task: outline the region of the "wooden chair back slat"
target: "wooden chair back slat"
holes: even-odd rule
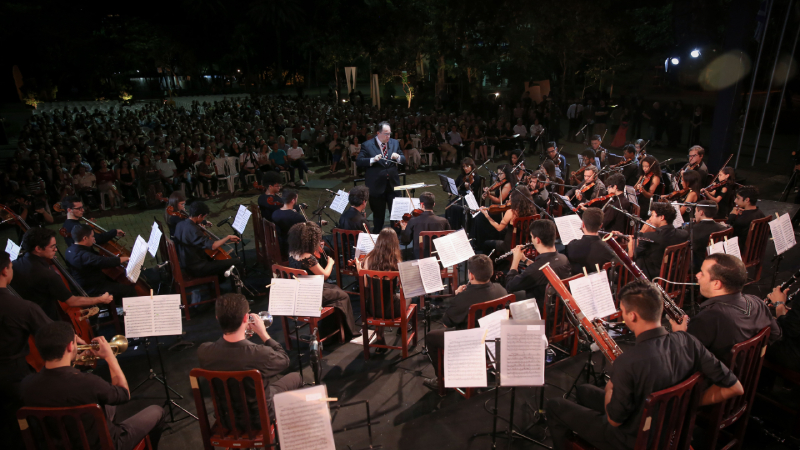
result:
[[[49,408],[23,407],[17,411],[17,417],[21,430],[23,439],[27,450],[37,450],[37,436],[33,436],[36,430],[39,438],[43,438],[49,450],[57,448],[91,450],[89,439],[86,430],[86,422],[93,422],[96,433],[99,440],[100,450],[115,450],[114,443],[108,430],[105,413],[99,405],[93,404],[80,406]]]
[[[281,252],[277,230],[275,224],[266,219],[262,218],[261,223],[262,233],[264,237],[265,247],[268,259],[267,262],[266,267],[270,267],[274,264],[279,264],[283,262],[284,258]]]
[[[547,285],[544,306],[542,314],[546,322],[546,334],[550,343],[556,343],[572,338],[573,342],[572,348],[570,352],[573,356],[577,351],[576,330],[570,321],[567,316],[568,312],[565,306],[554,290],[551,285]],[[565,285],[569,288],[569,282],[585,276],[581,273],[562,280]]]
[[[724,240],[726,237],[729,238],[733,237],[734,229],[731,227],[726,228],[726,229],[712,233],[709,236],[710,242],[717,243]]]
[[[689,242],[687,241],[676,245],[670,246],[665,249],[659,276],[662,280],[658,280],[658,284],[661,285],[664,290],[674,301],[678,307],[682,308],[686,290],[686,282],[689,276],[691,269],[691,259],[689,246]]]
[[[347,230],[335,228],[332,231],[333,244],[336,261],[335,269],[337,284],[340,288],[345,288],[343,281],[343,276],[358,276],[355,267],[350,267],[347,263],[355,258],[355,249],[359,235],[363,231],[353,230]]]
[[[743,262],[747,268],[756,267],[753,277],[749,282],[756,282],[760,280],[762,269],[762,261],[768,240],[769,230],[769,222],[774,218],[771,216],[768,216],[751,222],[748,233],[744,249],[741,253]]]
[[[703,387],[700,382],[703,378],[700,373],[695,373],[686,380],[675,386],[650,394],[645,401],[645,405],[639,425],[635,449],[686,450],[691,442],[691,433],[694,426],[697,411],[703,392]]]
[[[517,218],[513,226],[511,244],[512,249],[519,245],[524,245],[529,243],[531,239],[529,231],[530,224],[532,221],[539,220],[541,215],[536,214],[535,215],[522,217]]]
[[[362,270],[358,276],[361,305],[362,321],[362,336],[368,336],[368,324],[377,327],[396,326],[400,328],[400,333],[402,337],[400,347],[386,346],[388,348],[401,349],[403,358],[408,357],[408,347],[411,340],[416,346],[417,338],[417,319],[416,315],[417,305],[413,304],[406,306],[406,302],[400,282],[399,271],[384,271]],[[370,346],[369,339],[363,339],[365,359],[369,359],[369,350]],[[413,323],[413,329],[409,337],[407,325],[411,319]],[[399,306],[399,311],[395,311],[395,305]]]
[[[256,204],[250,204],[248,207],[251,213],[251,218],[253,223],[254,237],[254,242],[256,253],[256,260],[265,267],[270,267],[271,265],[266,244],[266,237],[264,233],[264,226],[262,221],[261,208]]]
[[[516,296],[512,293],[497,299],[471,305],[468,311],[467,329],[477,328],[480,326],[478,322],[479,319],[502,309],[508,309],[510,304],[516,302]]]

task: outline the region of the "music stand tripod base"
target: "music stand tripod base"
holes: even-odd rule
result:
[[[164,371],[164,365],[157,336],[156,339],[156,348],[162,372],[161,377],[154,371],[151,358],[149,352],[149,348],[150,342],[149,338],[145,338],[145,353],[147,358],[149,369],[148,377],[141,382],[130,391],[132,393],[150,381],[156,381],[162,384],[165,390],[165,397],[164,406],[169,408],[170,417],[167,423],[175,423],[189,417],[199,420],[199,418],[170,398],[170,390],[181,399],[185,397],[168,385]],[[187,416],[176,420],[174,415],[173,406],[178,408],[187,414]]]

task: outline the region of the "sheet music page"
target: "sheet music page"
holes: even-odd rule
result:
[[[442,282],[441,271],[438,260],[434,257],[430,257],[418,260],[418,269],[421,277],[425,292],[429,294],[440,291],[444,289]]]
[[[725,253],[724,243],[723,241],[719,241],[708,247],[707,246],[707,251],[709,255],[717,253]]]
[[[509,309],[500,309],[488,315],[478,319],[478,321],[480,328],[486,330],[486,334],[485,338],[486,342],[486,347],[493,360],[495,355],[495,343],[489,341],[500,337],[500,323],[504,320],[508,320],[509,316]]]
[[[582,238],[583,234],[581,230],[582,220],[578,215],[567,215],[555,218],[555,223],[557,227],[562,244],[566,245],[573,240],[577,240]]]
[[[181,298],[177,295],[161,295],[152,297],[153,313],[153,336],[166,336],[181,335],[182,331]]]
[[[148,250],[152,257],[156,257],[156,255],[162,234],[162,233],[157,224],[154,222],[151,229],[151,234],[148,241],[147,246],[148,244]]]
[[[126,271],[126,276],[131,282],[136,283],[140,274],[141,270],[148,248],[147,242],[139,235],[136,240],[131,252],[130,258],[127,264]]]
[[[316,317],[320,317],[322,308],[322,299],[324,284],[324,277],[321,275],[309,275],[296,278],[299,284],[296,296],[295,310],[294,315],[301,316]]]
[[[335,450],[335,445],[331,422],[330,411],[326,400],[328,396],[325,384],[316,386],[274,394],[273,401],[276,417],[280,447],[284,450]]]
[[[236,216],[232,225],[232,228],[237,231],[240,235],[243,234],[252,213],[244,205],[240,205]]]
[[[626,197],[630,202],[635,204],[639,207],[638,202],[637,193],[633,186],[627,186],[626,184],[625,189],[625,193]]]
[[[357,248],[363,254],[367,254],[373,250],[374,246],[373,241],[378,239],[378,234],[372,234],[362,233],[358,235]]]
[[[332,202],[329,208],[339,213],[339,214],[343,214],[347,207],[349,203],[349,195],[344,191],[340,189],[337,193]]]
[[[485,330],[481,328],[468,329],[470,330],[450,331],[444,333],[445,344],[444,353],[444,361],[445,387],[449,388],[464,387],[487,387],[487,380],[485,346],[483,340]]]
[[[592,300],[592,284],[588,277],[585,276],[580,278],[570,281],[568,287],[571,293],[582,312],[589,320],[598,317],[594,302]]]
[[[123,298],[123,310],[125,313],[125,318],[124,322],[125,328],[125,336],[130,339],[135,338],[152,336],[154,329],[153,300],[148,296],[143,297]]]
[[[5,251],[10,255],[10,259],[13,263],[18,257],[20,249],[20,246],[19,246],[10,239],[8,239],[7,244]]]
[[[769,222],[771,232],[775,246],[777,255],[781,255],[795,245],[796,245],[796,242],[790,219],[787,213],[777,219]]]
[[[738,242],[738,236],[728,239],[722,242],[724,247],[725,253],[731,255],[735,256],[741,260],[742,259]]]
[[[412,261],[406,261],[398,263],[398,269],[401,283],[403,290],[404,296],[408,299],[425,295],[426,293],[422,278],[421,277],[418,260],[414,260]]]
[[[676,212],[676,216],[673,222],[673,226],[677,229],[681,228],[682,227],[684,222],[683,219],[682,215],[680,211],[680,206],[673,202],[672,205]]]
[[[535,298],[532,299],[514,302],[509,305],[511,317],[515,320],[541,320],[541,315]]]
[[[294,316],[295,305],[299,283],[296,279],[273,278],[271,287],[270,288],[268,312],[274,316]]]
[[[506,386],[544,386],[545,359],[545,352],[547,345],[547,339],[545,335],[545,322],[541,320],[503,320],[501,324],[501,359],[500,363],[501,385]]]
[[[795,246],[796,244],[796,240],[791,220],[788,214],[785,214],[778,220],[782,223],[781,228],[784,234],[785,239],[788,245],[787,250]]]
[[[458,231],[432,240],[435,247],[443,268],[450,267],[467,260],[475,254],[469,242],[465,231],[463,228]]]
[[[411,213],[414,208],[419,209],[420,202],[418,198],[398,197],[393,200],[391,212],[390,216],[390,220],[397,221],[401,220],[403,215],[407,213]]]
[[[470,189],[465,197],[469,209],[475,211],[475,212],[471,214],[473,218],[482,213],[479,211],[480,207],[472,191]]]
[[[453,195],[459,195],[458,193],[458,189],[454,179],[450,178],[451,177],[446,177],[449,186]]]
[[[552,194],[561,199],[566,206],[567,204],[569,208],[574,208],[570,200],[567,196],[558,194],[554,192]]]
[[[601,318],[606,317],[617,312],[609,284],[609,280],[606,271],[601,271],[589,275],[588,279],[590,279],[592,291],[592,298],[597,316]]]

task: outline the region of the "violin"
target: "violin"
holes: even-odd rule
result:
[[[595,182],[593,180],[592,182],[587,184],[580,188],[580,191],[582,194],[586,192],[595,186]]]
[[[661,199],[669,201],[676,200],[684,196],[689,193],[690,189],[690,188],[687,187],[678,191],[675,191],[669,194],[661,196]]]
[[[608,195],[598,197],[594,199],[590,200],[582,205],[582,206],[587,208],[597,203],[599,203],[610,199],[614,197],[616,195],[614,194],[606,194]]]
[[[486,198],[488,194],[488,192],[490,192],[503,186],[504,185],[506,180],[500,180],[495,183],[488,188],[486,192],[485,191],[481,198]]]
[[[393,227],[399,229],[397,230],[402,229],[401,222],[403,222],[407,224],[413,217],[418,217],[423,213],[423,209],[415,209],[417,208],[413,209],[411,213],[407,213],[403,214],[401,221],[396,222],[393,226]]]
[[[638,192],[642,192],[643,187],[645,184],[649,184],[652,179],[654,175],[654,173],[648,173],[640,177],[639,181],[636,182],[635,188]]]
[[[570,177],[571,179],[576,181],[578,180],[578,176],[582,176],[587,166],[582,166],[584,167],[581,167],[570,175]]]
[[[509,210],[510,208],[510,201],[500,205],[494,204],[496,205],[490,205],[487,209],[489,214],[500,214],[505,212]]]
[[[718,189],[723,187],[727,184],[727,180],[725,181],[719,181],[708,186],[702,189],[701,190],[701,191],[710,192],[716,191]]]

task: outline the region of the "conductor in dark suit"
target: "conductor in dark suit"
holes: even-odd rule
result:
[[[398,164],[405,164],[405,158],[397,140],[391,139],[391,126],[385,121],[378,124],[375,138],[361,144],[361,150],[356,160],[357,166],[366,168],[365,176],[366,180],[365,184],[370,190],[369,205],[373,215],[373,233],[379,233],[384,224],[384,218],[387,205],[391,209],[392,202],[395,196],[394,186],[400,185]]]
[[[582,230],[584,234],[581,239],[571,241],[565,248],[564,252],[568,259],[573,273],[581,273],[585,267],[588,272],[596,272],[596,266],[602,267],[606,263],[616,260],[616,256],[609,246],[602,241],[598,233],[603,220],[603,212],[598,208],[590,207],[585,210],[582,217]]]
[[[409,242],[413,242],[414,256],[416,260],[420,257],[420,249],[419,234],[423,231],[441,231],[450,229],[449,223],[446,218],[435,215],[433,211],[435,204],[435,195],[429,192],[423,192],[419,198],[421,207],[423,211],[421,215],[417,217],[413,217],[407,222],[401,222],[402,233],[400,237],[401,244],[407,245]]]

